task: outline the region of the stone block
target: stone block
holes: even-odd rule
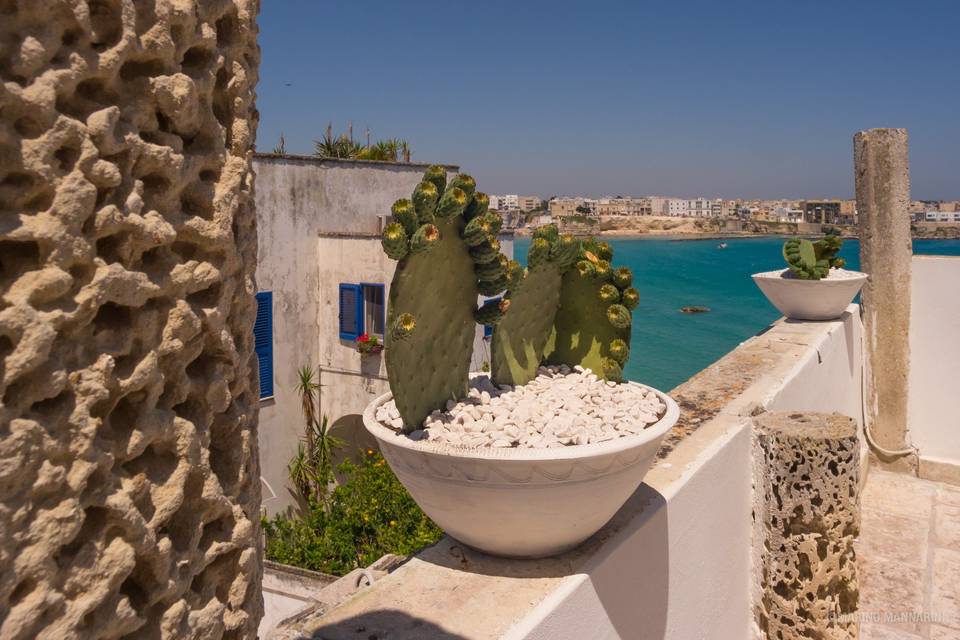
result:
[[[857,619],[858,585],[854,541],[859,532],[859,444],[856,421],[840,415],[790,413],[766,413],[754,418],[753,447],[754,519],[754,615],[761,637],[788,640],[814,637],[828,639],[856,638],[859,624]]]

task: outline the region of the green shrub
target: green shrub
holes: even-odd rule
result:
[[[360,465],[347,460],[337,468],[343,481],[328,497],[326,502],[311,500],[305,513],[294,515],[278,515],[271,519],[264,518],[263,524],[266,535],[266,556],[269,560],[335,575],[343,575],[358,567],[366,567],[387,553],[408,555],[438,541],[443,533],[419,508],[379,454],[369,450]]]

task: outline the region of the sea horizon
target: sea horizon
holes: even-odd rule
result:
[[[634,273],[634,286],[640,291],[640,303],[633,315],[630,358],[624,370],[625,378],[667,391],[680,384],[777,320],[781,315],[766,299],[750,278],[751,274],[785,267],[781,253],[783,236],[685,239],[649,237],[603,237],[614,249],[614,266],[629,266]],[[960,240],[923,239],[912,241],[916,255],[960,255]],[[859,270],[859,240],[847,239],[841,251],[849,269]],[[517,237],[514,244],[514,257],[525,265],[529,237]],[[711,310],[704,313],[684,313],[679,310],[685,306],[704,306]],[[721,241],[727,248],[718,248]]]

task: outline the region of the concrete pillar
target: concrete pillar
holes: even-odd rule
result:
[[[253,100],[260,54],[256,43],[257,0],[110,0],[70,2],[1,2],[0,43],[0,636],[3,640],[114,638],[254,638],[261,613],[260,496],[256,430],[258,395],[253,340],[256,240],[250,159],[257,118]]]
[[[803,414],[786,412],[764,414],[754,419],[753,442],[754,527],[753,544],[753,604],[757,634],[761,639],[794,640],[817,638],[825,640],[856,639],[860,630],[856,614],[859,595],[854,543],[859,531],[859,445],[857,421],[838,414]]]
[[[854,138],[854,155],[856,194],[859,222],[861,270],[871,275],[862,292],[864,339],[866,424],[875,443],[889,452],[903,452],[908,449],[907,428],[908,383],[910,359],[909,346],[911,263],[912,258],[908,148],[908,135],[906,129],[874,129],[857,133]],[[871,453],[882,465],[915,472],[918,460],[913,452],[889,455],[872,446]]]

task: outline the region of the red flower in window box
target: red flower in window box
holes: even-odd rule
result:
[[[364,333],[356,338],[357,351],[363,355],[380,353],[383,350],[384,346],[377,337]]]

